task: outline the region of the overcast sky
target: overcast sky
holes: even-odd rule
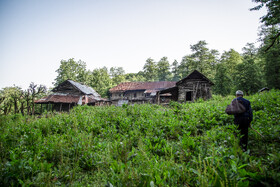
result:
[[[57,75],[56,71],[59,67],[60,61],[72,58],[86,62],[88,69],[100,68],[104,66],[108,67],[123,67],[126,73],[135,73],[141,70],[149,57],[157,61],[166,56],[171,64],[176,59],[179,63],[184,55],[191,54],[190,45],[196,44],[200,40],[205,40],[208,44],[208,48],[217,50],[221,53],[232,48],[239,52],[249,42],[256,43],[258,36],[259,18],[264,15],[265,11],[248,11],[253,7],[257,5],[250,0],[0,0],[0,88],[16,85],[26,89],[31,82],[51,87]]]

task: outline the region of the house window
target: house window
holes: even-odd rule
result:
[[[134,93],[134,97],[137,97],[137,93]]]

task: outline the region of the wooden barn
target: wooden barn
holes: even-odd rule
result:
[[[169,94],[171,95],[171,100],[176,101],[183,102],[190,101],[194,101],[199,98],[203,98],[205,100],[209,99],[212,97],[211,90],[211,86],[213,86],[214,85],[212,81],[208,79],[208,78],[198,71],[194,70],[193,72],[188,75],[188,76],[177,82],[175,86],[174,87],[158,91],[157,96],[157,103],[162,103],[162,97],[164,97],[164,95]]]
[[[37,104],[41,104],[41,109],[43,104],[47,105],[47,109],[49,110],[56,111],[69,111],[73,106],[80,105],[101,105],[105,103],[106,101],[105,99],[101,98],[101,96],[92,88],[77,82],[70,80],[66,80],[60,84],[52,90],[53,93],[38,100],[34,102]]]
[[[115,105],[120,105],[129,103],[133,104],[136,103],[140,104],[145,103],[155,103],[156,95],[157,92],[168,88],[176,86],[176,82],[166,81],[160,81],[158,82],[125,82],[118,85],[114,87],[109,90],[110,94],[110,101]],[[170,94],[166,94],[164,99],[166,99],[170,98]]]

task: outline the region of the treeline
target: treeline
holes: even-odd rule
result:
[[[77,62],[70,58],[68,61],[62,60],[59,69],[55,72],[59,73],[54,84],[56,85],[67,79],[71,79],[80,82],[84,83],[92,87],[105,98],[108,94],[108,90],[112,87],[124,81],[177,81],[186,76],[195,69],[201,72],[214,82],[213,92],[224,96],[233,93],[237,89],[241,89],[247,94],[255,93],[259,89],[265,86],[271,88],[280,89],[280,10],[280,5],[278,1],[268,0],[252,0],[259,5],[249,10],[254,11],[266,7],[267,13],[259,19],[263,24],[259,33],[259,40],[261,44],[259,48],[256,48],[253,43],[248,43],[243,49],[241,54],[233,49],[225,51],[221,54],[216,50],[208,48],[206,41],[200,41],[196,44],[190,46],[191,54],[184,56],[180,62],[176,60],[170,63],[167,57],[162,57],[157,63],[153,58],[148,58],[142,70],[137,73],[126,73],[122,67],[113,67],[109,69],[105,67],[92,70],[86,70],[86,63],[81,60]]]
[[[224,52],[220,55],[218,51],[213,49],[208,48],[206,41],[200,41],[190,47],[192,53],[183,57],[180,63],[176,60],[170,63],[167,57],[162,57],[158,62],[151,58],[147,59],[142,70],[137,73],[126,73],[122,67],[113,67],[109,68],[105,67],[88,70],[84,61],[76,61],[72,58],[68,60],[61,60],[60,66],[56,71],[58,75],[55,80],[54,85],[55,86],[64,81],[70,79],[87,85],[93,88],[103,97],[108,97],[108,90],[122,82],[147,81],[177,81],[183,78],[196,69],[202,73],[215,83],[213,87],[213,93],[224,96],[234,93],[237,89],[241,89],[247,94],[251,94],[256,92],[263,87],[280,89],[280,43],[276,42],[268,51],[266,49],[270,44],[271,33],[276,32],[276,28],[266,29],[262,30],[261,34],[263,43],[260,48],[256,48],[253,43],[248,43],[243,49],[242,55],[233,49]],[[27,90],[22,90],[19,86],[7,87],[0,90],[0,114],[19,113],[23,115],[28,114],[34,114],[36,110],[35,100],[45,95],[47,91],[46,87],[32,83]]]
[[[47,89],[46,87],[42,85],[38,85],[32,82],[29,86],[28,89],[24,90],[18,86],[6,87],[0,90],[0,114],[2,114],[6,115],[11,113],[15,114],[20,113],[23,115],[34,115],[38,109],[35,104],[35,100],[43,96],[47,93]]]
[[[259,33],[261,43],[260,47],[256,48],[253,43],[248,43],[243,49],[241,54],[233,49],[225,51],[221,54],[216,50],[208,48],[206,41],[200,41],[194,45],[190,45],[191,53],[183,57],[180,62],[176,60],[171,63],[167,57],[163,57],[158,61],[148,57],[142,70],[137,73],[126,73],[122,67],[113,67],[109,68],[105,67],[88,70],[85,62],[72,59],[66,60],[61,60],[60,66],[56,71],[58,74],[53,85],[55,86],[68,79],[83,83],[94,88],[102,97],[108,97],[108,90],[122,82],[129,81],[177,81],[183,78],[196,69],[202,73],[214,82],[213,93],[218,94],[223,96],[234,93],[235,90],[239,89],[243,90],[246,94],[251,94],[257,92],[260,88],[264,87],[280,89],[280,11],[280,5],[278,1],[266,0],[252,0],[259,5],[250,10],[258,10],[263,7],[267,7],[267,14],[260,18],[263,25]],[[12,112],[26,114],[34,114],[36,109],[34,103],[35,99],[40,97],[45,94],[47,90],[44,86],[39,86],[32,83],[26,91],[16,86],[4,88],[0,90],[0,114],[8,114]]]
[[[190,47],[192,53],[184,56],[180,62],[176,60],[171,63],[167,57],[162,57],[158,62],[151,58],[148,58],[142,70],[137,73],[126,73],[122,67],[113,67],[109,68],[105,67],[88,70],[86,67],[86,63],[80,60],[76,62],[74,59],[62,60],[59,69],[55,71],[58,73],[54,85],[57,85],[65,80],[69,79],[86,84],[92,87],[104,97],[108,97],[108,90],[122,82],[145,81],[177,81],[185,77],[194,70],[198,70],[214,82],[213,93],[218,94],[223,96],[234,93],[236,89],[241,89],[247,94],[251,94],[256,92],[263,87],[280,89],[280,44],[279,42],[274,45],[266,52],[267,47],[270,43],[271,35],[277,28],[264,28],[261,33],[263,44],[257,49],[253,43],[248,43],[242,50],[241,54],[233,49],[231,49],[220,54],[217,50],[209,49],[206,41],[200,41]]]

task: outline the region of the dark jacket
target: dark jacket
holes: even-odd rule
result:
[[[235,117],[235,119],[242,118],[249,118],[250,123],[253,119],[252,109],[251,108],[250,101],[247,100],[242,97],[238,97],[234,99],[234,100],[236,99],[242,102],[242,103],[246,109],[247,110],[243,113],[242,114],[238,114],[234,115]]]

